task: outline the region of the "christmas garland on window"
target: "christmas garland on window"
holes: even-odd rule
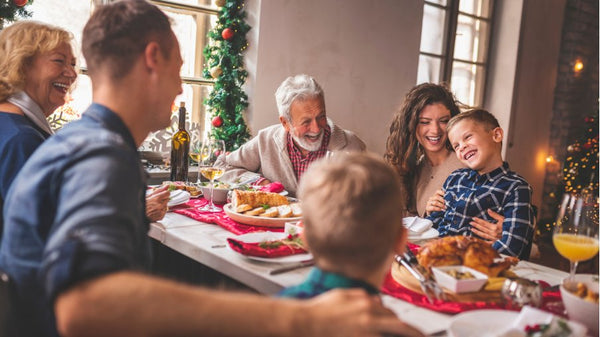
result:
[[[225,141],[228,150],[235,150],[251,137],[243,114],[248,105],[248,98],[242,87],[246,80],[248,73],[244,68],[243,59],[243,53],[248,45],[245,35],[251,28],[245,21],[246,16],[243,0],[217,0],[216,3],[220,8],[217,24],[208,34],[211,41],[203,51],[206,62],[203,74],[205,78],[211,78],[215,80],[213,89],[209,96],[204,102],[210,115],[212,127],[210,133],[212,137]]]
[[[34,0],[4,0],[0,2],[0,29],[2,28],[5,22],[11,22],[15,21],[19,17],[23,18],[31,16],[31,13],[26,10],[25,6],[32,3]]]

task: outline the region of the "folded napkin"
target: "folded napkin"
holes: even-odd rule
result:
[[[524,306],[514,322],[508,326],[506,330],[502,331],[497,337],[525,337],[533,335],[542,337],[549,336],[555,336],[584,337],[588,329],[581,324],[558,317],[552,314],[530,306]],[[570,332],[566,331],[565,325],[569,328]]]
[[[419,235],[432,228],[433,222],[430,220],[418,217],[404,217],[403,222],[404,226],[409,230],[408,235],[410,236]]]
[[[182,190],[174,190],[170,192],[170,197],[169,201],[167,205],[168,207],[172,207],[178,205],[188,202],[190,199],[190,193],[186,191]]]
[[[226,239],[230,247],[235,251],[241,254],[251,256],[272,258],[292,255],[306,253],[307,251],[299,247],[287,244],[274,245],[270,244],[266,248],[259,242],[250,243],[231,238]]]
[[[279,182],[273,182],[271,183],[261,187],[260,188],[259,190],[264,192],[279,193],[284,191],[284,186]]]

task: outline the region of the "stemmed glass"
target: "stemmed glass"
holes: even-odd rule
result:
[[[201,164],[201,157],[202,141],[198,140],[191,142],[189,154],[191,160],[190,164],[193,163],[197,164],[200,168]],[[199,188],[201,182],[200,177],[200,173],[198,170],[198,174],[196,184]]]
[[[598,203],[596,198],[591,194],[585,192],[581,194],[564,194],[557,218],[553,236],[553,244],[559,253],[570,261],[570,275],[566,281],[572,279],[576,271],[577,267],[579,261],[584,261],[592,258],[599,252],[598,229]]]
[[[216,167],[215,164],[218,158],[226,155],[226,150],[224,141],[210,138],[204,141],[200,150],[199,172],[206,178],[210,180],[210,187],[211,193],[209,203],[204,207],[200,209],[201,211],[212,212],[219,212],[222,210],[213,204],[214,180],[220,178],[224,172],[224,168]]]

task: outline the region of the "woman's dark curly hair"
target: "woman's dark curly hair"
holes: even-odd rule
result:
[[[407,93],[401,106],[394,114],[390,128],[390,133],[386,142],[386,152],[384,155],[384,159],[395,168],[401,179],[406,195],[405,205],[411,210],[414,206],[416,195],[414,190],[413,182],[417,173],[416,170],[419,159],[423,153],[416,137],[416,130],[421,111],[428,105],[436,103],[441,103],[449,110],[452,117],[460,113],[459,104],[451,91],[444,85],[429,83],[424,83],[414,87]],[[446,147],[451,151],[453,149],[447,141]]]

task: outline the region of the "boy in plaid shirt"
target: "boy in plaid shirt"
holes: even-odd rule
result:
[[[428,217],[434,224],[442,236],[458,235],[477,236],[473,223],[477,221],[495,221],[488,211],[493,211],[503,216],[504,220],[501,224],[501,234],[499,239],[492,242],[493,247],[500,253],[524,259],[529,259],[534,229],[534,212],[531,203],[532,189],[525,179],[509,169],[509,165],[502,160],[501,153],[503,131],[495,117],[490,113],[481,109],[474,109],[460,114],[452,118],[447,125],[448,138],[459,160],[465,164],[467,168],[456,170],[447,178],[440,193],[443,197],[443,204],[440,197],[432,196],[428,210],[432,210]]]

